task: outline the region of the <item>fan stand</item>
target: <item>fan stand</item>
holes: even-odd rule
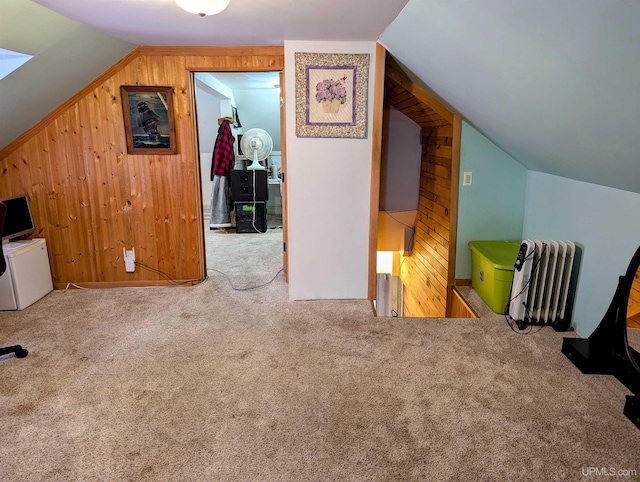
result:
[[[258,157],[258,151],[256,148],[254,151],[253,161],[252,159],[252,164],[245,169],[249,170],[265,170],[266,168],[260,164]]]

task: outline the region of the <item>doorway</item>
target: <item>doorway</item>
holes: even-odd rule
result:
[[[385,82],[384,103],[386,107],[386,133],[390,133],[389,124],[393,122],[401,136],[396,142],[404,146],[403,151],[393,144],[388,137],[383,136],[383,148],[393,148],[394,152],[388,156],[389,161],[399,154],[405,161],[410,157],[407,152],[417,151],[416,163],[404,162],[409,171],[394,181],[390,174],[391,168],[383,163],[382,170],[388,174],[381,181],[381,202],[378,214],[378,252],[389,252],[395,255],[388,270],[382,271],[384,284],[378,279],[378,297],[386,296],[385,308],[395,316],[414,317],[449,317],[453,310],[455,281],[454,276],[457,223],[457,207],[461,119],[416,85],[392,59],[388,58],[385,68]],[[412,200],[391,199],[391,192],[406,194],[411,191],[414,195]],[[396,162],[393,173],[397,175],[399,166]],[[393,298],[393,289],[402,293]],[[407,135],[415,140],[410,146]],[[387,281],[388,276],[399,286]]]
[[[200,178],[204,226],[206,271],[216,270],[222,258],[227,260],[235,257],[245,270],[255,267],[255,262],[250,255],[239,255],[246,246],[260,246],[269,245],[268,256],[276,257],[281,265],[283,257],[283,187],[281,179],[283,170],[282,149],[282,98],[280,90],[281,73],[277,71],[259,72],[194,72],[194,88],[197,142],[200,162]],[[212,180],[211,171],[214,147],[218,135],[219,119],[228,118],[234,140],[234,174],[247,168],[252,162],[243,151],[243,136],[251,129],[261,129],[271,139],[272,147],[266,159],[259,163],[267,169],[258,177],[267,179],[267,200],[262,204],[251,203],[251,207],[236,202],[229,196],[229,222],[222,223],[211,218],[212,203],[220,202],[212,199]],[[244,230],[237,229],[238,223],[247,214],[242,210],[253,208],[253,213],[265,214],[265,229]]]

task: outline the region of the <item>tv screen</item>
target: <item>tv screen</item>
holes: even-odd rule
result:
[[[28,199],[26,195],[10,197],[0,199],[7,207],[7,211],[2,236],[3,241],[19,237],[33,232],[34,226]]]

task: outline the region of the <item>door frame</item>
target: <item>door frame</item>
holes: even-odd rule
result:
[[[418,85],[398,66],[394,66],[394,60],[386,58],[386,49],[380,44],[376,45],[376,64],[372,135],[373,142],[371,181],[370,228],[368,293],[370,301],[375,299],[377,282],[376,265],[381,164],[385,94],[387,77],[400,84],[412,98],[430,113],[431,120],[427,119],[423,122],[419,122],[410,114],[403,112],[425,128],[435,117],[444,120],[452,129],[450,149],[451,153],[450,176],[448,190],[450,201],[448,208],[449,233],[446,274],[446,298],[444,302],[444,317],[450,317],[452,310],[453,291],[455,284],[455,266],[458,214],[458,193],[460,162],[461,117],[450,110]]]
[[[288,224],[287,217],[286,177],[286,97],[284,91],[284,69],[256,68],[252,66],[228,67],[221,67],[214,68],[202,68],[186,67],[186,73],[188,78],[192,136],[191,141],[194,152],[194,167],[196,187],[196,202],[198,207],[196,215],[197,219],[198,246],[199,256],[199,274],[201,279],[207,278],[205,240],[204,215],[201,174],[201,168],[195,92],[195,73],[202,72],[278,72],[280,76],[280,94],[281,160],[283,180],[282,187],[283,259],[283,268],[286,282],[288,282],[288,275],[287,228]],[[272,47],[266,47],[265,52],[272,53]],[[260,48],[256,48],[256,55],[259,55]]]

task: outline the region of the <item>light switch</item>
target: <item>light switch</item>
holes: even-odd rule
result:
[[[463,186],[471,186],[472,184],[472,172],[464,172],[463,175]]]

